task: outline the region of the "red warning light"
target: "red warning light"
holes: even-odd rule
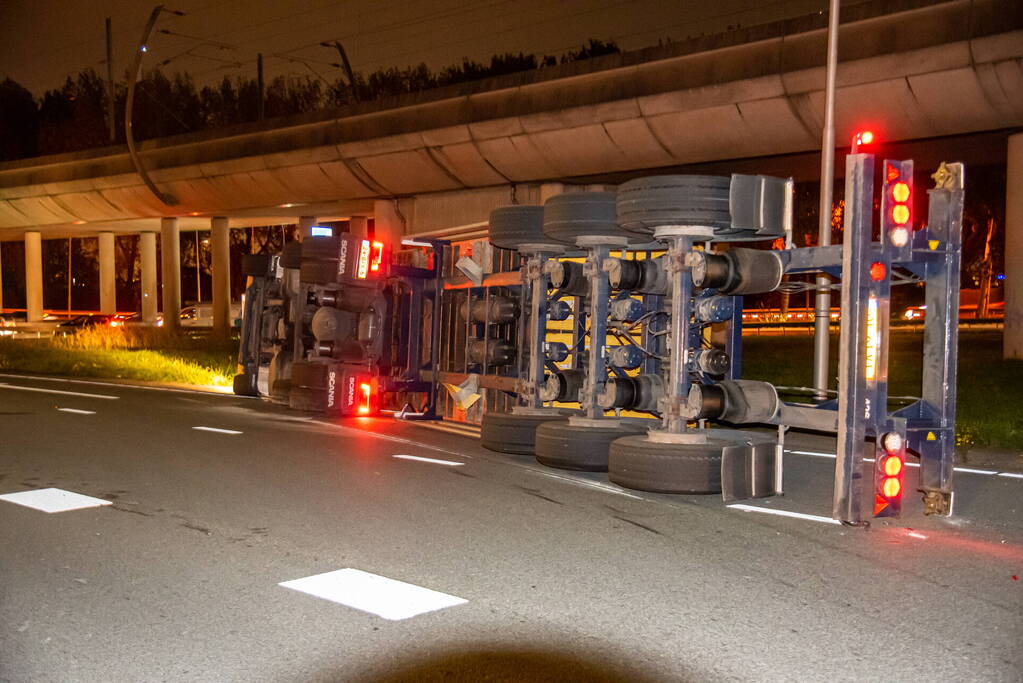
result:
[[[910,190],[909,185],[905,182],[902,181],[894,183],[892,187],[892,197],[897,202],[903,203],[907,202],[910,196]]]
[[[383,258],[383,243],[375,241],[372,244],[372,255],[370,261],[370,271],[375,272],[379,271],[381,267]]]
[[[903,466],[902,460],[897,456],[888,456],[885,460],[882,467],[886,477],[897,477],[902,472]]]
[[[861,131],[854,134],[852,145],[852,153],[858,153],[860,145],[869,145],[875,142],[875,134],[871,131]]]
[[[878,282],[883,280],[886,275],[886,266],[880,262],[873,262],[870,267],[870,274],[871,280]]]
[[[886,163],[886,182],[890,183],[897,180],[901,177],[901,172],[898,167],[890,163]]]
[[[898,497],[901,492],[901,483],[896,477],[885,478],[882,487],[882,495],[886,498],[890,499]]]
[[[360,383],[359,388],[361,397],[360,404],[357,410],[358,414],[363,415],[369,414],[371,411],[371,404],[372,394],[371,385],[367,383]]]

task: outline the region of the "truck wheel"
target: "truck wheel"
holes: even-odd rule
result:
[[[493,245],[504,249],[515,250],[523,245],[550,242],[543,232],[543,207],[536,205],[515,205],[496,208],[492,211],[489,220],[489,238]]]
[[[549,198],[544,204],[543,217],[543,231],[550,240],[575,245],[578,237],[629,237],[630,235],[618,227],[616,213],[616,194],[612,192],[578,192],[555,195]],[[633,235],[632,242],[640,239]]]
[[[241,396],[258,396],[258,389],[256,381],[256,376],[244,373],[235,375],[233,379],[233,394]]]
[[[723,231],[732,231],[732,221],[729,204],[730,188],[730,178],[721,176],[683,175],[667,175],[640,178],[626,182],[619,187],[617,194],[617,221],[623,230],[650,235],[656,227],[668,225],[704,226]]]
[[[248,254],[243,256],[242,261],[242,272],[244,276],[265,277],[269,275],[271,260],[271,256],[264,254]]]
[[[300,282],[308,284],[331,284],[337,282],[338,261],[316,260],[303,259],[300,268]]]
[[[604,472],[608,471],[609,446],[615,440],[625,436],[642,433],[646,427],[630,424],[622,424],[613,428],[604,428],[572,425],[564,421],[550,421],[537,426],[535,440],[535,455],[540,463],[552,468],[581,471]]]
[[[620,438],[611,443],[609,450],[609,480],[626,488],[644,491],[663,493],[710,494],[721,492],[721,468],[722,450],[729,442],[713,438],[703,444],[663,443],[649,441],[645,435],[634,435]]]
[[[327,393],[325,389],[321,388],[311,388],[296,386],[292,386],[289,398],[289,408],[296,410],[322,412],[327,409]]]
[[[294,269],[300,268],[302,257],[302,242],[289,242],[284,245],[280,260],[282,267]]]
[[[556,413],[545,415],[535,415],[508,413],[485,413],[481,425],[481,445],[486,449],[498,452],[527,455],[534,455],[536,430],[539,425],[554,420],[564,420],[567,415]]]

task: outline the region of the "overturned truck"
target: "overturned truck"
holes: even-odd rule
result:
[[[835,433],[838,440],[832,516],[848,524],[862,523],[864,501],[872,501],[873,516],[901,515],[906,459],[918,459],[925,514],[951,513],[955,423],[955,387],[963,166],[943,163],[928,194],[926,220],[918,219],[911,160],[876,160],[868,153],[847,157],[843,245],[799,248],[792,246],[792,181],[768,176],[652,176],[627,181],[612,192],[566,192],[542,204],[499,207],[490,216],[487,239],[460,243],[412,237],[396,248],[346,233],[313,236],[275,256],[249,257],[245,272],[253,278],[247,293],[236,392],[337,416],[387,414],[478,423],[483,447],[497,452],[532,456],[548,467],[602,472],[622,487],[661,493],[721,494],[726,501],[775,495],[782,492],[784,431],[791,427]],[[774,385],[742,378],[743,297],[785,288],[786,274],[826,272],[841,292],[838,398],[811,402],[784,401]],[[893,284],[921,283],[926,293],[922,391],[919,399],[894,409],[888,402],[889,294]],[[880,195],[879,240],[872,239],[875,195]]]

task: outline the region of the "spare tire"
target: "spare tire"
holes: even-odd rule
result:
[[[617,194],[617,221],[622,229],[643,234],[652,234],[655,228],[668,225],[703,226],[725,231],[732,231],[732,219],[730,211],[730,178],[722,176],[684,175],[666,175],[639,178],[620,185]]]
[[[272,258],[270,255],[262,254],[245,254],[242,259],[242,272],[244,276],[259,277],[267,277],[270,273],[270,269]]]
[[[481,424],[481,445],[489,450],[505,453],[533,455],[535,447],[536,430],[539,425],[554,420],[564,420],[568,415],[558,412],[538,415],[510,413],[488,413],[483,416]]]
[[[513,205],[497,208],[491,212],[489,220],[489,237],[492,245],[505,249],[516,250],[523,245],[550,242],[544,233],[543,226],[544,207],[536,205]]]
[[[560,194],[550,197],[543,206],[543,229],[546,236],[552,240],[574,245],[579,237],[631,237],[618,227],[616,212],[616,194],[612,192],[577,192]],[[640,239],[633,235],[632,242]]]

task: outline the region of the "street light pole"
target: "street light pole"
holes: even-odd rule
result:
[[[825,98],[825,121],[822,139],[822,151],[820,185],[819,224],[818,246],[827,246],[831,245],[831,230],[835,140],[834,121],[834,111],[840,0],[829,0],[828,41]],[[813,376],[814,397],[818,400],[826,400],[829,382],[828,373],[829,368],[830,278],[821,272],[816,278],[815,333]]]

